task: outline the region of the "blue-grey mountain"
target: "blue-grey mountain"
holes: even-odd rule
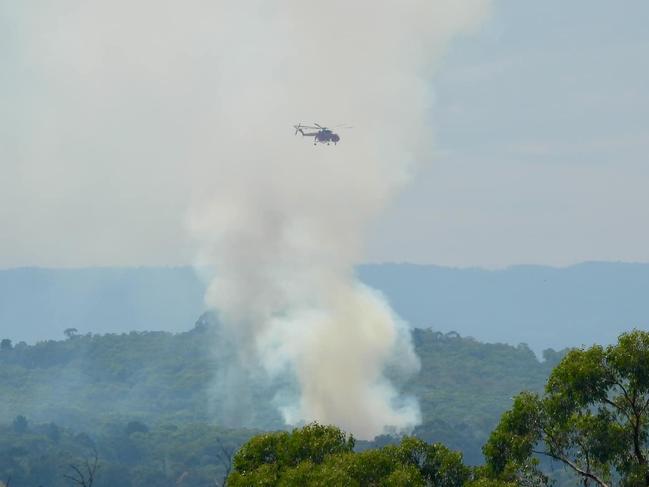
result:
[[[400,316],[414,327],[456,332],[488,342],[526,343],[537,352],[549,347],[557,349],[584,344],[613,342],[619,333],[632,328],[649,329],[649,264],[633,263],[585,263],[565,268],[519,266],[501,270],[463,269],[411,264],[377,264],[359,266],[357,271],[363,282],[382,291]],[[32,343],[39,340],[62,337],[64,329],[75,328],[81,333],[98,333],[152,330],[181,331],[189,329],[204,309],[203,298],[204,284],[190,267],[166,268],[13,269],[0,271],[0,337]]]

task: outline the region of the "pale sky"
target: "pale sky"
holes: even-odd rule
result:
[[[506,0],[495,3],[494,13],[478,35],[454,44],[436,82],[438,106],[434,114],[439,158],[419,174],[378,228],[370,260],[404,260],[461,266],[473,265],[496,267],[522,263],[565,265],[587,260],[649,261],[649,28],[649,2],[628,0],[620,2],[597,0],[525,2]]]
[[[500,0],[479,31],[452,44],[433,84],[436,94],[431,137],[437,156],[426,162],[380,221],[369,239],[366,261],[403,261],[459,266],[501,267],[521,263],[565,265],[587,260],[649,261],[649,20],[649,2],[592,0],[530,2]],[[204,137],[219,138],[208,131],[211,94],[218,83],[218,60],[212,55],[209,19],[190,1],[181,13],[166,6],[158,12],[132,2],[108,2],[129,7],[91,14],[78,13],[80,1],[0,2],[0,268],[21,266],[162,265],[192,263],[193,251],[185,224],[194,181],[188,174]]]

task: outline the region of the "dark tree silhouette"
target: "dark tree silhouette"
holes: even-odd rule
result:
[[[63,477],[71,482],[75,485],[82,487],[92,487],[95,480],[96,474],[98,467],[98,455],[97,450],[93,448],[93,456],[92,460],[86,459],[83,465],[79,466],[75,464],[70,464],[68,467],[68,473],[64,474]]]
[[[64,335],[69,339],[73,338],[73,337],[77,336],[78,333],[78,329],[74,328],[68,328],[64,330]]]
[[[220,483],[215,479],[215,486],[220,487],[225,487],[227,484],[227,479],[231,471],[234,456],[237,450],[237,448],[233,446],[226,446],[219,438],[218,443],[219,451],[217,455],[217,460],[223,465],[224,469],[224,474],[222,479]]]
[[[15,432],[21,434],[25,433],[28,429],[28,422],[25,416],[21,415],[18,415],[13,421],[12,425]]]

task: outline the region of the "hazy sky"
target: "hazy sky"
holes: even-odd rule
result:
[[[649,29],[649,3],[644,1],[611,2],[603,0],[524,2],[512,0],[496,2],[493,16],[478,35],[454,45],[436,82],[438,105],[434,114],[439,158],[418,176],[379,229],[371,257],[461,265],[500,266],[517,263],[568,264],[584,260],[649,261]]]
[[[563,265],[585,260],[649,261],[649,93],[649,3],[644,0],[618,2],[588,0],[531,2],[500,0],[478,32],[452,44],[435,80],[436,104],[430,115],[434,128],[430,135],[437,155],[423,167],[378,224],[370,239],[367,260],[497,267],[520,263]],[[187,210],[202,176],[218,177],[218,162],[210,159],[210,149],[220,135],[212,130],[219,73],[210,10],[204,2],[101,2],[104,7],[77,0],[45,0],[41,2],[0,2],[0,267],[31,265],[59,266],[189,264],[195,255],[187,230]],[[277,136],[293,137],[289,121],[278,120]]]

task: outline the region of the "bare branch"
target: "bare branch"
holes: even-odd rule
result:
[[[98,454],[96,448],[93,447],[93,458],[92,463],[87,458],[85,461],[83,467],[81,468],[74,464],[70,464],[68,467],[69,470],[73,470],[71,474],[63,474],[63,478],[72,482],[81,487],[92,487],[98,467]],[[86,474],[81,470],[85,467]]]
[[[634,406],[634,401],[631,401],[629,394],[627,390],[622,384],[620,381],[616,380],[614,382],[615,386],[616,385],[622,390],[623,394],[624,397],[629,405],[633,408]]]
[[[68,480],[79,486],[84,487],[90,487],[86,483],[84,475],[81,471],[76,465],[70,464],[68,468],[74,471],[72,475],[68,474],[64,474],[63,477]]]
[[[617,404],[613,401],[612,401],[608,398],[602,398],[605,403],[610,405],[614,407],[617,411],[621,413],[631,422],[633,421],[629,413],[623,408]]]
[[[219,448],[219,453],[217,456],[217,458],[224,467],[224,473],[223,478],[220,484],[221,487],[226,487],[227,479],[231,471],[232,467],[232,461],[237,448],[233,447],[226,447],[221,439],[217,439],[217,443]],[[219,485],[216,479],[215,481],[215,485]]]
[[[645,413],[647,409],[648,407],[649,409],[649,397],[648,397],[646,402],[645,403],[642,407],[640,411],[641,413]]]
[[[584,470],[579,467],[573,462],[566,458],[549,452],[537,450],[533,450],[533,454],[534,453],[546,456],[554,459],[563,463],[568,466],[581,476],[586,477],[594,481],[602,487],[611,487],[596,475],[590,472]]]

